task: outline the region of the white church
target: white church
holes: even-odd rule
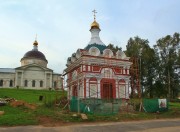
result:
[[[48,61],[43,53],[38,50],[38,42],[35,40],[33,44],[33,49],[25,53],[23,57],[20,61],[21,62],[21,66],[16,68],[0,68],[0,88],[9,88],[14,87],[28,89],[56,89],[56,90],[64,88],[63,87],[63,79],[61,74],[55,73],[54,74],[53,70],[47,67]]]

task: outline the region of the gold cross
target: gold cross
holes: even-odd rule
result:
[[[92,11],[94,14],[94,22],[96,19],[96,13],[97,13],[95,9]]]

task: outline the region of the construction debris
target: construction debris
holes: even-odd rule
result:
[[[4,111],[0,111],[0,116],[4,114],[5,112]]]
[[[11,102],[10,101],[10,106],[15,107],[23,106],[25,102],[21,100],[16,100]]]
[[[74,117],[75,117],[79,116],[76,114],[71,115]]]
[[[12,98],[0,98],[0,106],[3,106],[12,101],[16,99]]]
[[[16,100],[11,102],[10,101],[10,105],[14,107],[17,107],[24,106],[30,109],[35,110],[37,106],[34,104],[30,104],[24,101],[20,100]]]
[[[9,103],[11,105],[9,106],[16,107],[23,106],[30,109],[35,110],[37,106],[35,104],[31,104],[26,102],[22,100],[16,100],[13,98],[9,98],[5,97],[7,98],[0,98],[0,106],[3,106]]]
[[[81,114],[81,117],[83,120],[87,120],[88,118],[86,114]]]
[[[7,102],[3,100],[0,100],[0,106],[3,106],[7,104]]]

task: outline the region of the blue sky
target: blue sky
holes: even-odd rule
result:
[[[138,36],[144,39],[148,39],[150,42],[150,46],[154,45],[158,39],[166,35],[171,35],[175,32],[180,32],[180,0],[63,0],[0,0],[0,68],[14,68],[20,66],[20,60],[26,52],[32,49],[36,34],[39,45],[38,49],[45,54],[48,61],[48,67],[59,73],[62,73],[65,67],[67,58],[79,48],[84,48],[90,40],[91,35],[89,31],[90,25],[93,21],[93,15],[92,10],[97,9],[97,21],[100,25],[101,30],[100,35],[102,41],[107,45],[110,43],[117,45],[125,50],[127,42],[130,37]]]

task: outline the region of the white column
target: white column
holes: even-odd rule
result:
[[[30,88],[32,87],[32,80],[28,80],[28,86],[27,84],[28,88]]]
[[[83,90],[82,85],[83,84],[79,83],[79,96],[80,98],[84,98],[84,88]]]
[[[6,81],[6,87],[9,87],[10,83],[10,80],[8,78]]]
[[[52,85],[52,73],[50,73],[50,87],[53,88]],[[58,86],[58,83],[57,84]]]
[[[23,83],[24,73],[22,70],[21,75],[21,87],[23,87]]]
[[[45,70],[44,81],[44,88],[46,88],[46,83],[47,79],[46,75],[46,71]]]
[[[18,72],[16,72],[15,85],[16,88],[18,81]]]
[[[129,69],[130,67],[128,65],[127,69],[127,73],[129,76]]]
[[[89,78],[86,78],[86,98],[89,98]]]
[[[127,67],[123,67],[123,74],[125,74],[125,68]]]
[[[128,99],[129,99],[129,79],[128,79],[126,80],[125,81],[125,90],[126,94],[125,92],[125,98]]]
[[[82,80],[82,83],[80,78],[78,81],[78,85],[77,86],[79,90],[78,96],[80,97],[78,98],[84,98],[84,91],[82,86],[83,82]]]
[[[116,98],[119,98],[119,90],[118,81],[120,80],[116,80],[115,82],[116,92]]]
[[[36,86],[39,90],[40,88],[40,80],[36,80]]]
[[[3,79],[3,87],[7,87],[7,80]]]
[[[90,71],[90,66],[88,66],[88,71]]]
[[[98,78],[97,83],[98,93],[98,97],[96,97],[100,99],[101,97],[101,92],[100,83],[101,79]]]

